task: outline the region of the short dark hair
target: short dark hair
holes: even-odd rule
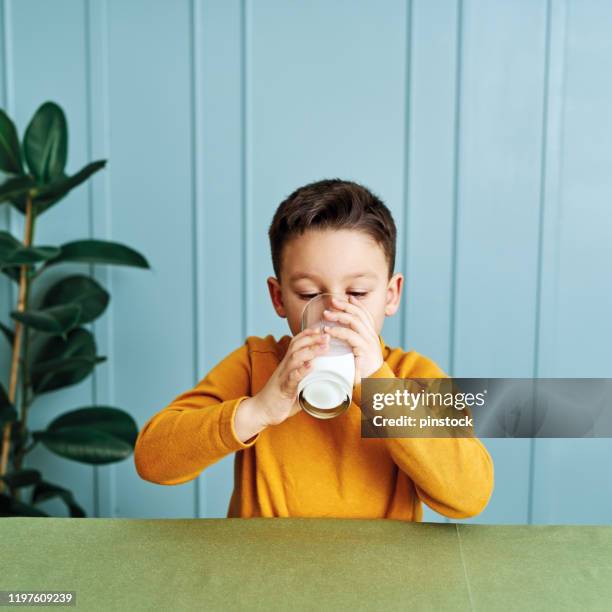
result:
[[[335,178],[322,180],[307,184],[295,190],[280,204],[275,213],[268,232],[269,236],[273,266],[276,277],[280,281],[282,254],[285,244],[308,229],[342,229],[359,230],[369,235],[383,248],[388,265],[389,279],[394,272],[397,230],[391,212],[383,202],[367,188],[355,182]]]

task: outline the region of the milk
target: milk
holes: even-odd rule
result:
[[[327,350],[311,360],[312,367],[308,374],[298,383],[297,394],[299,403],[303,410],[314,417],[324,419],[335,417],[343,412],[350,406],[355,375],[355,360],[352,347],[343,340],[330,335]],[[301,318],[301,330],[310,329],[322,331],[324,327],[349,327],[336,321],[328,320],[324,317],[324,310],[336,310],[332,298],[342,301],[347,301],[341,294],[322,293],[312,298],[304,307]]]
[[[355,374],[355,359],[351,349],[336,345],[335,347],[330,346],[328,352],[312,360],[312,369],[298,384],[298,400],[302,408],[312,416],[323,419],[335,417],[345,411],[352,401],[352,392]]]

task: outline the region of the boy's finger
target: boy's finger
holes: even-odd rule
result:
[[[287,352],[289,358],[298,351],[305,347],[313,346],[326,341],[326,336],[317,330],[315,333],[304,336],[300,338],[290,345]]]
[[[289,347],[293,346],[296,342],[300,342],[305,338],[307,338],[311,336],[318,331],[311,328],[306,328],[308,329],[303,330],[291,338],[289,345]]]
[[[372,331],[370,327],[364,323],[362,319],[356,315],[346,312],[342,312],[334,311],[336,312],[331,312],[329,316],[326,316],[326,321],[336,321],[348,325],[352,329],[365,337],[371,335]]]
[[[373,320],[372,316],[366,308],[356,300],[353,296],[349,296],[349,301],[344,301],[332,299],[334,306],[345,312],[351,313],[358,317],[365,325],[373,331]]]
[[[353,348],[363,348],[364,344],[364,339],[361,335],[349,328],[337,326],[325,327],[325,331],[332,336],[345,341]]]
[[[295,392],[295,388],[300,376],[299,372],[299,368],[294,368],[285,371],[280,378],[280,385],[283,390],[291,394]]]
[[[304,365],[294,369],[288,374],[287,378],[287,382],[286,386],[292,395],[296,393],[298,384],[303,377],[308,373],[308,369]]]
[[[315,338],[321,335],[322,333],[320,329],[307,328],[292,338],[289,344],[289,350],[297,345],[301,345],[305,342],[309,342],[309,339]]]
[[[328,350],[328,346],[307,346],[293,353],[286,366],[291,369],[301,366],[304,362],[309,361]]]
[[[374,318],[372,314],[365,305],[358,300],[355,296],[350,296],[349,300],[351,304],[354,304],[357,308],[363,312],[365,317],[369,320],[373,329],[375,329],[375,322]]]
[[[320,331],[317,329],[313,329],[312,327],[308,327],[297,334],[290,339],[289,346],[293,345],[297,342],[301,342],[304,338],[308,338],[318,333]]]

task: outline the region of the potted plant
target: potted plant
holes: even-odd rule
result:
[[[56,281],[43,291],[38,289],[38,281],[49,269],[66,262],[131,266],[149,268],[147,260],[138,252],[123,244],[98,240],[76,240],[57,246],[35,244],[34,230],[40,216],[105,165],[107,160],[93,161],[74,174],[68,175],[65,170],[68,150],[68,132],[65,114],[59,105],[48,100],[38,108],[28,125],[20,144],[14,121],[0,108],[0,204],[9,204],[25,217],[23,242],[4,230],[0,232],[0,271],[18,286],[17,307],[10,313],[11,321],[0,321],[0,329],[11,354],[8,390],[0,383],[0,516],[48,516],[36,504],[57,496],[65,502],[71,517],[84,517],[85,513],[69,489],[45,480],[39,470],[24,468],[24,459],[36,444],[41,443],[52,452],[67,459],[94,465],[101,465],[123,460],[132,453],[138,430],[135,421],[127,412],[113,406],[81,406],[54,419],[43,430],[29,431],[27,422],[28,412],[50,392],[78,383],[91,374],[96,365],[107,359],[97,354],[94,335],[84,326],[104,314],[111,296],[97,281],[85,274],[70,274]],[[22,494],[29,490],[29,499],[22,499]]]

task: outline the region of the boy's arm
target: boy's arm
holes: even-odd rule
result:
[[[418,497],[435,511],[450,518],[465,518],[477,515],[486,507],[494,488],[494,471],[493,462],[486,448],[478,438],[418,438],[385,438],[385,442],[393,460],[401,470],[407,474],[414,483]],[[398,376],[409,378],[447,378],[449,377],[432,362],[428,360],[429,366],[417,373],[413,371]],[[396,378],[396,375],[386,361],[381,367],[367,378]],[[359,407],[361,402],[361,384],[354,386],[353,400]]]
[[[250,397],[251,383],[251,367],[246,343],[221,360],[193,389],[178,395],[169,405],[149,419],[138,435],[134,451],[134,460],[137,472],[143,479],[160,484],[170,485],[184,483],[197,477],[203,470],[228,454],[254,445],[259,436],[259,432],[243,443],[237,434],[234,420],[238,406]]]

